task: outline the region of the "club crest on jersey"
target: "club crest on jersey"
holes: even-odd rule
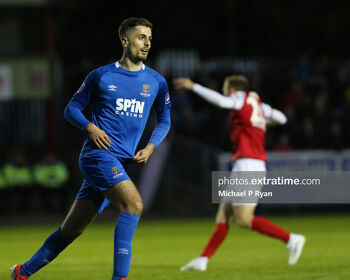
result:
[[[116,91],[117,86],[113,85],[109,85],[108,88],[109,91]]]
[[[147,84],[143,84],[142,88],[142,92],[140,92],[140,95],[143,97],[149,97],[150,95],[149,90],[150,92],[150,86]]]

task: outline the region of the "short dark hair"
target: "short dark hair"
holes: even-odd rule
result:
[[[125,36],[128,30],[135,27],[136,26],[143,26],[148,27],[152,30],[153,26],[151,22],[144,18],[137,18],[131,17],[133,18],[128,18],[123,21],[120,25],[118,29],[118,34],[120,39]]]

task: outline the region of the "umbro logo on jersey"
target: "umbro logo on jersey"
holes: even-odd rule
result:
[[[116,91],[117,86],[113,85],[109,85],[108,88],[109,91]]]

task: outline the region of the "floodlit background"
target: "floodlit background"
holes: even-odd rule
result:
[[[172,101],[172,129],[146,166],[132,166],[128,172],[139,188],[145,204],[143,221],[167,219],[207,218],[213,220],[217,205],[211,204],[211,170],[228,170],[231,147],[229,139],[228,111],[217,109],[190,92],[173,90],[172,78],[184,76],[220,92],[224,76],[243,73],[250,80],[251,88],[259,93],[263,101],[283,111],[289,117],[286,126],[267,129],[268,170],[350,171],[350,40],[349,1],[268,1],[236,0],[208,1],[118,1],[0,0],[0,225],[10,225],[59,223],[67,211],[83,180],[78,167],[78,158],[85,134],[62,118],[64,107],[79,87],[88,73],[95,68],[118,60],[123,52],[116,32],[119,25],[126,17],[145,17],[154,24],[152,48],[146,64],[160,72],[167,79]],[[306,223],[302,218],[306,215],[336,215],[340,225],[349,221],[349,205],[264,205],[258,207],[257,214],[277,216],[288,224],[292,221],[291,229]],[[169,267],[174,269],[197,254],[211,232],[209,221],[201,244]],[[152,116],[139,146],[145,146],[155,124]],[[108,208],[100,219],[115,222],[116,209]],[[309,219],[307,224],[311,233],[313,219]],[[16,259],[6,256],[7,261]],[[333,232],[328,228],[327,235]]]

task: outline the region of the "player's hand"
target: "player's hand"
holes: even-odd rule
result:
[[[145,148],[138,151],[135,155],[133,159],[137,164],[146,164],[149,158],[155,149],[155,147],[153,143],[149,143]]]
[[[89,133],[92,140],[96,145],[98,148],[107,150],[110,147],[111,141],[105,132],[92,123],[89,123],[86,128],[86,131]]]
[[[191,79],[187,78],[180,77],[182,78],[177,78],[173,80],[174,88],[177,89],[183,89],[192,90],[195,84]]]

